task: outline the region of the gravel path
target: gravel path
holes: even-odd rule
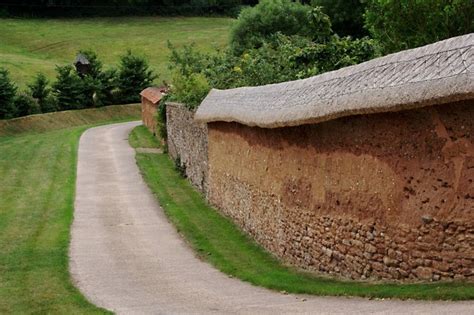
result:
[[[142,179],[134,158],[135,152],[128,144],[127,137],[132,128],[141,123],[133,122],[105,126],[89,129],[81,137],[79,149],[75,211],[70,252],[70,269],[76,285],[92,303],[119,313],[134,314],[202,314],[215,313],[238,314],[294,314],[301,313],[324,314],[411,314],[474,314],[474,302],[427,302],[390,300],[378,301],[355,298],[317,297],[291,294],[287,295],[254,286],[226,276],[195,257],[192,251],[179,236],[167,220],[162,210]]]

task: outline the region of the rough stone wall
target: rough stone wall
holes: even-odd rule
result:
[[[141,98],[142,110],[142,121],[145,126],[155,135],[156,133],[157,123],[155,118],[156,116],[157,110],[157,106],[150,101],[146,98],[142,96]]]
[[[202,193],[207,194],[208,164],[208,132],[206,124],[197,123],[193,120],[194,112],[187,109],[182,104],[172,103],[168,103],[166,107],[167,125],[167,136],[168,150],[171,157],[176,160],[179,156],[182,165],[184,165],[186,170],[186,175],[193,185],[197,187]]]
[[[250,234],[267,249],[287,262],[303,268],[355,279],[433,280],[463,279],[474,281],[474,100],[399,112],[347,117],[323,123],[287,128],[264,129],[233,123],[217,122],[209,124],[209,200]]]

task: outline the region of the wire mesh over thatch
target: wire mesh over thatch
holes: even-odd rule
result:
[[[203,101],[196,113],[195,119],[202,122],[224,121],[229,122],[238,122],[246,125],[272,128],[321,122],[344,116],[402,110],[474,98],[474,33],[452,38],[422,47],[400,52],[359,64],[305,79],[256,87],[245,87],[226,90],[213,89]]]

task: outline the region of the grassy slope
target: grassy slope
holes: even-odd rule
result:
[[[106,66],[116,65],[120,55],[130,48],[135,52],[146,56],[149,60],[152,67],[161,75],[160,80],[169,79],[169,71],[166,66],[166,61],[169,54],[167,47],[167,40],[171,40],[177,47],[194,41],[202,50],[207,50],[214,46],[222,47],[227,41],[227,35],[232,20],[228,18],[173,18],[151,17],[125,17],[121,18],[65,19],[50,20],[46,19],[0,19],[0,67],[5,66],[10,70],[13,78],[19,85],[25,86],[37,72],[41,71],[51,78],[55,77],[55,66],[73,63],[77,50],[82,49],[94,49]]]
[[[141,125],[134,128],[131,132],[129,136],[129,141],[130,145],[134,148],[159,148],[160,144],[157,138],[154,136],[148,130],[145,126]]]
[[[221,215],[206,203],[198,192],[184,179],[180,177],[174,169],[174,165],[167,155],[159,154],[137,154],[137,162],[146,181],[159,200],[169,218],[180,232],[200,256],[211,263],[223,272],[254,284],[276,290],[298,293],[306,293],[318,295],[346,295],[380,298],[423,299],[450,299],[455,300],[474,299],[474,284],[457,283],[410,284],[406,285],[394,284],[377,284],[337,281],[332,279],[316,277],[307,273],[303,273],[284,266],[245,235],[228,219]]]
[[[9,135],[18,135],[22,133],[42,132],[67,128],[84,125],[96,124],[110,121],[129,120],[136,120],[140,119],[141,111],[141,105],[137,104],[130,104],[128,105],[117,105],[91,109],[56,112],[45,114],[33,115],[7,120],[0,120],[0,136]]]
[[[88,303],[71,282],[68,271],[68,249],[70,234],[70,225],[72,221],[75,184],[77,151],[79,137],[88,126],[82,126],[65,129],[29,134],[0,136],[0,300],[0,314],[19,313],[49,313],[66,314],[105,313]],[[84,121],[84,116],[88,117],[88,123],[93,124],[125,120],[138,119],[139,115],[131,113],[126,117],[119,111],[117,115],[112,111],[95,116],[90,112],[85,116],[82,110],[68,113],[69,123],[79,124]],[[57,128],[54,123],[50,128]]]

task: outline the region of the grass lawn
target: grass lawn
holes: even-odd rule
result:
[[[167,155],[159,154],[145,154],[139,153],[137,157],[137,162],[146,181],[160,202],[170,220],[201,258],[209,262],[223,272],[254,284],[276,290],[297,293],[305,293],[319,295],[357,296],[379,298],[426,299],[450,299],[455,300],[474,299],[474,284],[456,283],[410,284],[406,285],[392,284],[377,284],[346,282],[317,277],[284,266],[273,257],[245,235],[228,219],[209,206],[197,191],[184,179],[180,177],[174,168],[174,164]]]
[[[111,110],[105,114],[103,110],[94,121],[91,111],[85,116],[83,111],[68,112],[67,116],[69,125],[82,124],[87,116],[88,126],[80,126],[40,133],[33,132],[16,135],[4,131],[0,138],[0,314],[21,313],[29,313],[42,314],[46,313],[65,314],[106,313],[88,302],[72,284],[68,270],[68,251],[72,218],[75,186],[78,140],[83,131],[94,124],[124,120],[135,120],[139,118],[139,111],[130,112],[128,116],[121,112],[116,116]],[[41,120],[40,115],[36,115],[36,120]],[[58,128],[53,123],[49,128]]]
[[[115,18],[59,19],[0,19],[0,67],[5,67],[10,70],[12,77],[17,84],[24,87],[29,83],[37,72],[43,72],[50,78],[55,78],[55,65],[71,64],[74,60],[76,53],[79,49],[94,49],[106,66],[117,65],[120,56],[130,48],[133,52],[146,56],[152,66],[160,76],[157,83],[164,79],[169,79],[169,72],[166,63],[169,52],[167,48],[167,39],[177,46],[193,42],[203,50],[210,50],[213,46],[222,47],[228,42],[228,31],[232,22],[231,18],[203,18],[125,17]]]
[[[129,136],[129,141],[130,145],[134,148],[159,148],[160,144],[157,138],[154,136],[152,134],[145,126],[141,125],[136,127],[132,130],[132,131]]]

